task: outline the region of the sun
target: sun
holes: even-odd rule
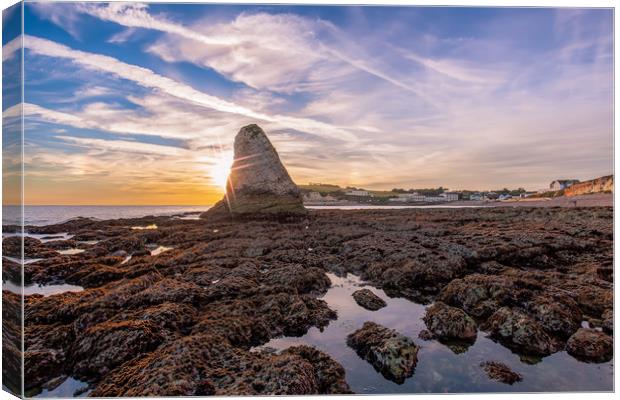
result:
[[[233,163],[233,154],[230,152],[223,152],[217,156],[215,162],[210,168],[210,175],[213,183],[223,190],[226,190],[226,184],[231,167]]]

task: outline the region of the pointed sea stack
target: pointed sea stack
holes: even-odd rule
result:
[[[228,178],[226,195],[210,209],[201,215],[201,218],[214,219],[252,219],[256,218],[279,219],[286,219],[305,216],[307,212],[303,205],[301,193],[296,185],[292,180],[273,146],[262,129],[255,123],[242,128],[235,137],[234,146],[234,161]]]

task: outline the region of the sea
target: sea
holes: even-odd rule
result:
[[[46,205],[36,206],[26,205],[24,209],[24,224],[38,226],[61,223],[77,217],[85,217],[103,220],[125,218],[138,218],[146,216],[157,216],[176,215],[188,213],[200,213],[210,209],[209,205],[183,206],[172,205],[158,206],[119,206],[73,205],[51,206]],[[396,209],[419,208],[470,208],[478,206],[453,206],[445,205],[407,206],[347,205],[337,206],[306,206],[310,209],[332,209],[348,210],[371,209]],[[20,225],[20,206],[2,206],[2,225]]]
[[[129,218],[138,218],[146,216],[158,216],[175,215],[187,213],[197,213],[205,211],[211,207],[203,205],[199,206],[102,206],[84,206],[80,205],[72,206],[24,206],[24,224],[40,226],[61,223],[77,217],[85,217],[104,220],[110,219]],[[19,225],[21,210],[19,206],[2,206],[3,213],[2,218],[3,225]]]

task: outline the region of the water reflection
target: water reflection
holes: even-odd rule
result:
[[[44,389],[38,394],[33,397],[50,398],[56,398],[81,397],[85,397],[89,394],[91,390],[88,390],[88,384],[79,380],[69,377],[58,386],[51,390]]]
[[[71,249],[61,250],[57,250],[57,252],[63,255],[72,255],[79,254],[85,252],[85,250],[84,249],[70,248]]]
[[[23,264],[27,264],[34,263],[43,259],[39,258],[24,258],[23,260]],[[6,259],[18,264],[22,264],[22,259],[16,258],[15,257],[3,256]]]
[[[157,225],[155,224],[149,224],[151,225],[143,226],[132,226],[131,229],[134,230],[153,230],[158,229]]]
[[[158,255],[166,251],[173,249],[172,247],[160,246],[158,246],[158,247],[150,251],[150,253],[153,257],[154,256]]]
[[[554,354],[533,365],[522,362],[519,356],[488,338],[483,332],[479,332],[476,342],[470,347],[456,353],[447,346],[436,341],[424,341],[418,338],[419,332],[426,328],[422,320],[426,307],[401,298],[389,298],[381,289],[367,287],[387,302],[387,307],[375,312],[359,307],[350,294],[362,285],[358,277],[349,275],[344,279],[328,273],[333,285],[323,298],[338,314],[338,319],[330,323],[322,332],[316,328],[312,328],[303,337],[287,337],[274,339],[260,347],[282,350],[296,344],[308,344],[326,352],[345,367],[347,380],[353,391],[360,393],[415,393],[531,391],[609,391],[613,389],[613,360],[603,364],[591,364],[580,362],[564,352]],[[346,345],[346,336],[362,326],[365,321],[372,321],[396,330],[410,337],[421,347],[415,374],[400,385],[385,379]],[[523,376],[523,381],[508,385],[490,380],[480,366],[482,361],[501,361]]]
[[[84,288],[80,286],[68,284],[58,284],[44,285],[33,284],[23,286],[24,295],[40,294],[45,297],[66,292],[78,292],[84,290]],[[3,282],[2,287],[3,290],[7,290],[16,294],[21,294],[21,289],[19,285],[9,280]]]
[[[74,235],[66,233],[41,234],[24,233],[23,237],[30,237],[38,240],[44,243],[52,241],[61,240],[66,240],[71,239]],[[13,237],[17,236],[21,236],[21,233],[3,233],[3,238]]]

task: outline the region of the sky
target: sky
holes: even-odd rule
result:
[[[29,204],[211,204],[220,199],[235,135],[244,124],[257,123],[265,130],[296,183],[320,182],[373,189],[444,187],[455,189],[541,188],[558,178],[588,179],[613,173],[613,15],[610,9],[282,6],[110,3],[27,3],[24,12],[24,40],[25,202]],[[3,42],[3,63],[20,56],[16,40]],[[18,104],[4,108],[4,117],[18,114]]]

